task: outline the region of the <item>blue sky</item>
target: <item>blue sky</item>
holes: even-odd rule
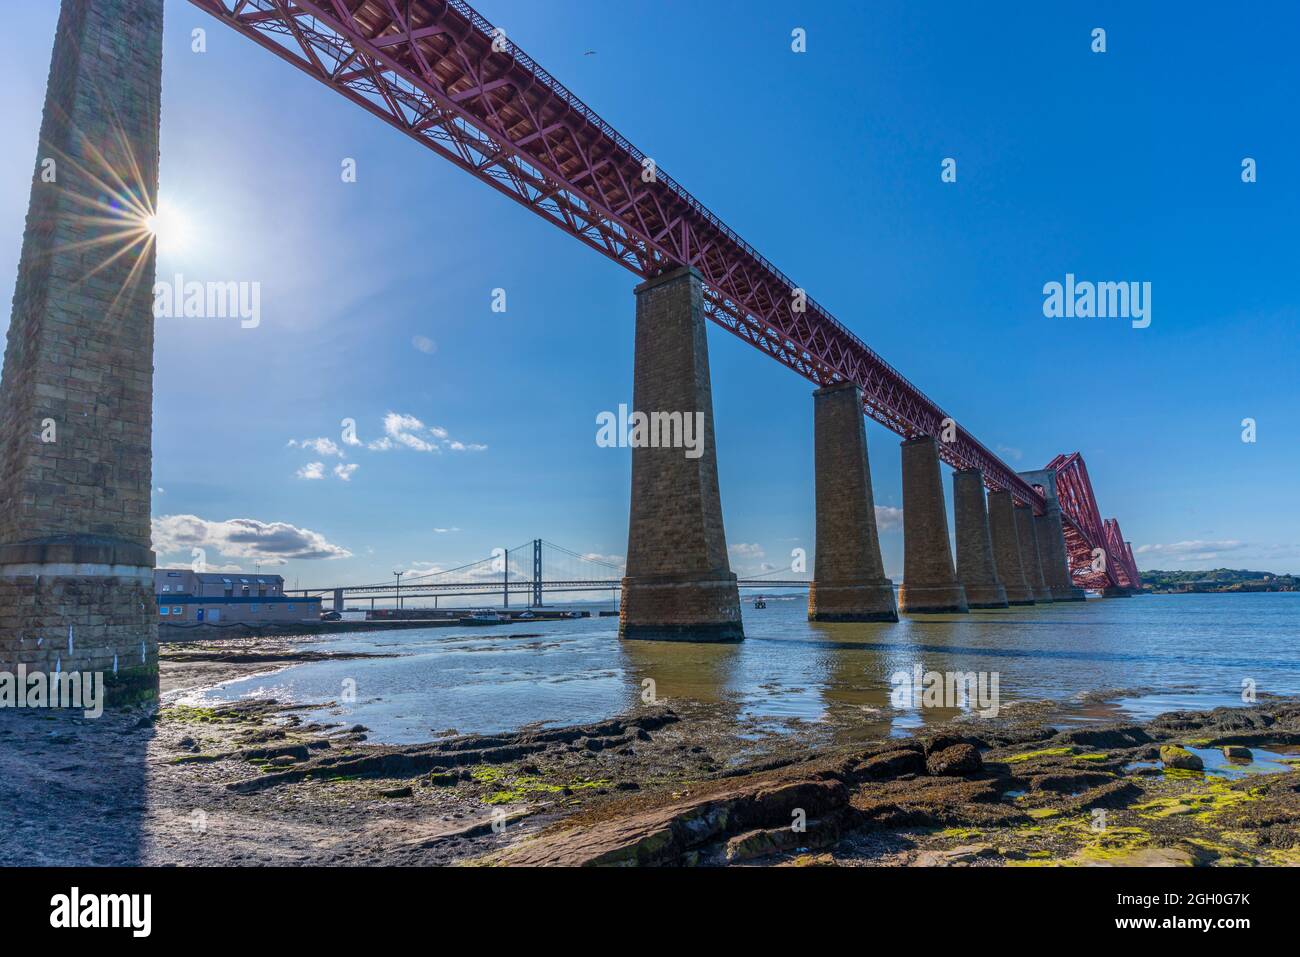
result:
[[[1300,572],[1300,520],[1288,496],[1300,467],[1297,395],[1297,113],[1296,7],[1279,2],[1209,19],[1122,3],[981,5],[832,2],[660,2],[479,0],[478,9],[1014,467],[1039,468],[1059,452],[1083,451],[1105,516],[1118,516],[1143,568],[1235,566]],[[262,322],[158,320],[156,355],[154,511],[162,563],[189,562],[189,542],[205,537],[212,564],[276,570],[304,586],[379,580],[396,568],[448,567],[539,536],[584,553],[621,557],[626,547],[630,452],[596,447],[596,414],[631,400],[634,277],[180,0],[166,0],[161,196],[189,240],[162,238],[159,277],[261,282]],[[723,510],[735,568],[745,574],[788,563],[791,547],[813,548],[811,385],[719,329],[709,329]],[[0,103],[9,148],[0,153],[0,299],[11,299],[58,4],[45,0],[12,10],[0,47],[10,72]],[[1152,283],[1152,326],[1138,330],[1122,319],[1044,318],[1042,286],[1070,272],[1082,279]],[[877,505],[900,507],[898,437],[868,424]],[[276,526],[273,545],[256,554],[231,539],[235,519]],[[881,538],[888,573],[901,576],[901,531],[887,510]],[[342,419],[355,419],[360,447],[341,443]],[[330,437],[344,456],[292,443]],[[1258,161],[1258,183],[1241,182],[1242,158]],[[808,53],[790,52],[793,28],[807,30]],[[1107,29],[1107,52],[1090,52],[1092,28]],[[207,53],[190,52],[193,28],[207,29]],[[957,183],[940,182],[943,158],[957,159]],[[343,158],[357,159],[358,182],[340,180]],[[507,290],[507,313],[491,312],[494,288]],[[1257,419],[1257,442],[1241,441],[1244,417]]]

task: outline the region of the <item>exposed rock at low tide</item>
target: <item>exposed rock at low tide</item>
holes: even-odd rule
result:
[[[151,865],[430,865],[458,863],[987,867],[1046,865],[1300,864],[1300,772],[1285,770],[1300,752],[1300,702],[1272,698],[1250,708],[1171,713],[1147,722],[1056,729],[1044,724],[1046,709],[1008,708],[998,717],[927,727],[922,735],[866,741],[844,715],[789,733],[773,733],[770,721],[738,718],[735,702],[674,699],[606,721],[572,728],[530,727],[512,733],[465,735],[449,730],[424,743],[399,747],[368,743],[337,705],[287,705],[264,700],[110,715],[89,723],[59,714],[34,716],[0,710],[0,779],[17,800],[0,803],[0,829],[14,837],[0,852],[0,863]],[[163,661],[163,684],[176,692],[263,671],[264,662],[215,660]],[[1195,773],[1161,765],[1160,747],[1205,749],[1263,748],[1284,753],[1282,760],[1230,759]],[[298,650],[293,640],[230,643],[249,656]],[[193,808],[214,809],[206,835],[191,826]]]
[[[1197,771],[1203,770],[1204,766],[1202,759],[1192,752],[1183,747],[1176,745],[1163,745],[1159,751],[1160,759],[1166,768],[1171,768],[1180,770]]]
[[[926,768],[931,775],[942,776],[962,776],[977,773],[982,769],[982,761],[978,750],[971,744],[961,743],[949,746],[940,751],[930,754],[926,761]]]
[[[1136,764],[1159,756],[1168,770],[1201,769],[1200,758],[1168,737],[1186,732],[1265,727],[1282,734],[1300,731],[1300,707],[1280,703],[1249,718],[1210,714],[1199,720],[1188,713],[1150,723],[983,738],[966,731],[937,735],[926,741],[896,741],[696,785],[688,797],[664,796],[591,809],[484,859],[488,863],[512,865],[721,865],[783,860],[795,863],[812,859],[809,851],[831,849],[817,858],[825,864],[875,858],[880,862],[928,866],[1032,865],[1051,862],[1089,866],[1168,866],[1250,862],[1294,863],[1300,840],[1300,771],[1232,782],[1219,778],[1140,774]]]

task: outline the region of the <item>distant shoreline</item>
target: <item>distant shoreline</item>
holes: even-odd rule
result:
[[[1146,594],[1203,594],[1285,592],[1300,591],[1300,577],[1290,574],[1282,574],[1253,570],[1221,568],[1201,571],[1165,570],[1142,571],[1142,591]]]

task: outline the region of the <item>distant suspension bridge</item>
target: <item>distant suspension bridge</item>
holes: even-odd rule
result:
[[[382,582],[285,590],[289,594],[333,600],[338,611],[351,600],[362,599],[371,604],[394,602],[399,609],[413,599],[434,599],[434,608],[441,597],[500,596],[503,607],[510,607],[513,601],[519,607],[543,607],[548,592],[553,600],[562,593],[617,592],[622,582],[622,568],[616,564],[576,552],[539,538],[508,549],[494,549],[492,555],[451,568],[425,572],[403,571]],[[777,577],[791,573],[783,568],[737,581],[740,588],[808,588],[808,578]]]

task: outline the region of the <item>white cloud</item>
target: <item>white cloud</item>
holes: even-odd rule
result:
[[[329,541],[320,533],[281,522],[264,522],[254,519],[242,518],[214,521],[187,514],[156,517],[152,522],[153,547],[161,555],[188,551],[195,547],[210,549],[228,557],[280,563],[290,559],[308,560],[346,558],[352,555],[350,551]]]
[[[299,479],[308,480],[320,480],[324,478],[324,464],[321,462],[311,462],[298,470],[296,474]]]
[[[350,481],[353,474],[360,466],[352,462],[352,464],[336,464],[333,470],[334,474],[340,479],[344,481]]]
[[[1003,444],[999,444],[996,448],[998,453],[1014,461],[1020,461],[1023,457],[1023,453],[1021,449]]]
[[[1234,541],[1230,540],[1216,541],[1200,541],[1172,542],[1166,545],[1140,545],[1133,550],[1135,555],[1167,555],[1192,558],[1212,558],[1222,551],[1237,551],[1246,547],[1245,542]]]
[[[459,532],[461,528],[455,527],[448,527],[444,528],[432,528],[433,532],[437,534],[443,534]]]
[[[388,451],[402,447],[421,452],[438,453],[444,450],[459,451],[486,451],[487,445],[463,442],[451,439],[448,431],[441,426],[427,425],[417,417],[404,413],[388,412],[383,421],[384,436],[369,443],[367,447],[373,451]]]
[[[765,552],[761,545],[757,544],[736,543],[728,547],[729,552],[736,557],[742,559],[760,559],[765,557]]]
[[[1158,544],[1145,544],[1135,548],[1135,555],[1146,555],[1155,558],[1177,561],[1203,561],[1216,559],[1226,552],[1238,551],[1251,547],[1246,543],[1234,540],[1209,541],[1199,540],[1190,540],[1176,543]]]
[[[243,571],[242,567],[237,564],[230,563],[219,565],[214,565],[209,563],[202,566],[202,571],[210,573],[239,573]],[[179,570],[188,571],[193,570],[193,564],[188,565],[172,566],[159,566],[159,570]]]
[[[288,441],[288,447],[297,447],[310,450],[321,456],[344,456],[343,450],[331,439],[326,436],[313,439],[293,440]]]
[[[875,506],[875,514],[878,531],[883,531],[902,528],[903,512],[901,508],[882,506]]]
[[[461,568],[454,572],[454,581],[487,582],[501,582],[505,574],[502,568],[494,566],[493,562],[486,560],[468,568]],[[404,573],[419,578],[436,575],[446,570],[446,566],[442,563],[430,561],[412,561]],[[512,556],[509,563],[511,581],[518,581],[532,578],[531,551],[528,556],[526,565]]]
[[[437,344],[434,340],[422,335],[415,335],[412,340],[412,345],[416,350],[426,354],[434,354],[437,350]]]
[[[390,412],[385,416],[384,423],[385,438],[379,441],[384,442],[384,450],[394,447],[394,443],[422,452],[438,452],[437,445],[420,435],[425,429],[424,423],[415,416]],[[371,448],[378,448],[376,444],[372,443]]]

